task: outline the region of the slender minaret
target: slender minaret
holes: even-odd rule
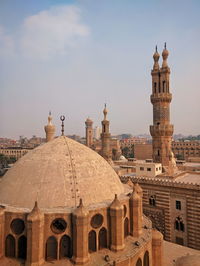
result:
[[[55,136],[55,127],[52,123],[52,119],[51,112],[49,112],[48,121],[48,126],[47,124],[44,128],[46,133],[46,142],[53,140]]]
[[[107,119],[107,115],[108,111],[107,110],[106,105],[105,103],[105,107],[103,111],[104,117],[103,121],[101,122],[102,124],[101,142],[102,145],[100,153],[102,157],[108,161],[110,164],[112,161],[112,157],[110,147],[110,140],[109,125],[109,121]]]
[[[90,147],[91,149],[93,142],[93,126],[92,128],[93,124],[93,121],[88,117],[85,122],[86,128],[86,146]]]
[[[166,47],[166,42],[162,54],[163,61],[161,69],[159,66],[159,54],[157,51],[157,45],[156,50],[153,56],[154,60],[154,64],[153,69],[151,72],[152,78],[152,89],[151,102],[153,105],[153,125],[150,126],[150,131],[152,138],[153,154],[153,158],[154,162],[161,163],[163,167],[163,171],[168,173],[169,175],[173,174],[173,161],[172,159],[173,155],[171,147],[171,144],[173,132],[173,126],[170,122],[170,103],[172,99],[172,94],[170,93],[169,82],[170,72],[170,68],[168,67],[167,60],[169,53]]]

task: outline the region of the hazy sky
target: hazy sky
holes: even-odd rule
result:
[[[44,136],[43,128],[46,123],[49,110],[51,109],[58,134],[60,134],[60,123],[59,118],[62,113],[66,116],[65,129],[65,134],[73,134],[84,135],[85,129],[84,121],[89,115],[94,122],[94,126],[99,125],[103,117],[102,111],[105,102],[107,102],[112,134],[127,133],[137,134],[144,133],[149,133],[149,126],[152,122],[152,106],[150,102],[152,57],[156,44],[161,55],[165,40],[170,54],[168,62],[171,69],[171,90],[173,97],[171,108],[171,120],[175,127],[175,133],[192,134],[200,134],[200,4],[200,0],[145,0],[81,0],[77,1],[57,0],[0,0],[0,137],[6,137],[17,138],[21,135],[30,137],[34,134],[38,136]]]

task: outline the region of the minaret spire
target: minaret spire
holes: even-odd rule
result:
[[[46,134],[46,142],[50,141],[50,140],[54,139],[55,135],[54,137],[55,133],[55,127],[52,123],[52,120],[51,111],[49,111],[48,122],[48,124],[44,127]]]
[[[102,123],[102,128],[101,139],[102,147],[100,153],[109,163],[112,163],[112,159],[110,147],[110,140],[109,123],[110,123],[107,119],[107,114],[108,112],[106,104],[104,106],[103,115],[104,113],[104,118],[101,123]]]
[[[86,128],[86,146],[90,147],[91,148],[93,144],[93,121],[88,117],[85,122]]]

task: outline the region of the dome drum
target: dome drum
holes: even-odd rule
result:
[[[58,260],[64,258],[79,264],[84,264],[96,254],[102,249],[107,249],[107,253],[112,254],[110,247],[113,246],[111,234],[116,233],[117,238],[123,240],[123,244],[117,242],[116,245],[121,247],[121,251],[125,245],[130,245],[127,237],[131,237],[130,232],[131,215],[130,208],[130,198],[126,196],[126,197],[118,199],[122,208],[122,215],[115,217],[117,221],[113,224],[121,224],[123,230],[119,231],[117,226],[110,226],[112,217],[111,216],[110,209],[111,203],[109,203],[103,207],[96,206],[90,207],[84,207],[84,201],[82,206],[88,210],[88,214],[86,219],[86,223],[76,224],[72,218],[75,212],[79,207],[75,208],[73,212],[47,212],[40,210],[44,216],[40,216],[40,220],[34,221],[30,224],[28,224],[27,217],[27,213],[17,213],[6,210],[10,208],[5,208],[4,215],[5,220],[4,227],[4,231],[5,239],[11,238],[14,239],[15,245],[15,254],[12,258],[17,257],[17,254],[21,252],[16,244],[19,238],[23,236],[26,240],[26,256],[21,258],[30,262],[30,256],[40,258],[41,264],[45,261]],[[45,248],[39,256],[39,248],[37,252],[32,247],[33,243],[30,242],[30,237],[37,236],[36,230],[40,230],[40,234],[38,240],[38,244]],[[14,233],[11,224],[17,220],[23,221],[24,229],[20,231],[20,235]],[[141,237],[143,237],[143,243],[150,247],[145,250],[151,253],[151,238],[149,234],[145,234],[147,229],[145,229]],[[80,251],[80,250],[85,244],[88,249],[83,258],[77,257],[77,252],[74,248],[73,242],[76,242],[76,248]],[[10,240],[4,243],[4,255],[9,254],[11,242]],[[75,240],[74,232],[79,232],[82,231],[83,240],[79,234],[78,241]],[[151,228],[150,221],[144,218],[145,228]],[[142,254],[143,257],[144,248],[136,255]],[[76,217],[77,220],[82,219],[81,215]],[[104,265],[103,258],[100,265]],[[135,256],[133,256],[132,261],[136,260]],[[120,257],[118,259],[120,263]]]

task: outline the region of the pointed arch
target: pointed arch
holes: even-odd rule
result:
[[[60,251],[59,258],[61,259],[65,257],[71,258],[72,256],[72,249],[71,238],[67,235],[63,235],[61,239],[60,240]]]
[[[107,248],[107,231],[103,226],[99,232],[99,249]]]
[[[46,245],[46,260],[56,260],[57,258],[57,246],[58,246],[56,238],[54,236],[50,236],[47,240]]]
[[[95,252],[96,250],[96,232],[93,230],[92,229],[89,233],[88,238],[89,252],[92,253],[90,252]]]
[[[16,248],[15,239],[12,235],[8,235],[6,238],[5,243],[5,256],[8,257],[15,257],[15,250]]]
[[[136,266],[142,266],[142,260],[139,258],[137,261]]]
[[[18,258],[20,258],[25,260],[27,255],[27,240],[26,236],[22,235],[18,240]]]
[[[149,253],[147,250],[144,255],[143,265],[145,266],[149,266]]]
[[[127,237],[129,234],[129,219],[126,217],[124,221],[124,237]]]

